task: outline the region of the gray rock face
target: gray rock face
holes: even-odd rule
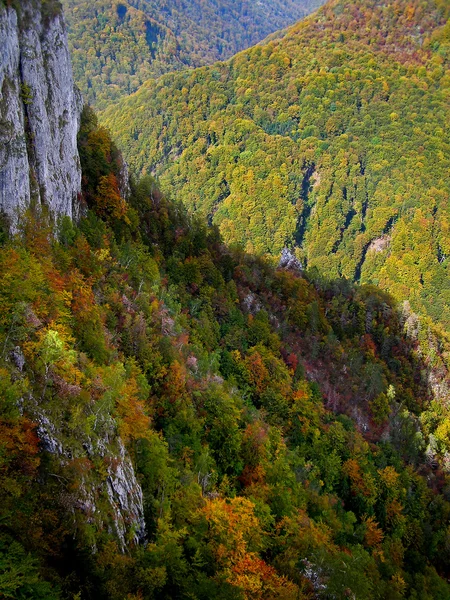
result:
[[[301,262],[296,258],[294,254],[291,253],[288,248],[285,247],[283,250],[279,261],[278,268],[282,269],[289,270],[299,273],[301,273],[303,269]]]
[[[117,535],[121,543],[122,549],[125,549],[127,544],[126,538],[127,532],[131,530],[134,543],[139,543],[143,541],[145,537],[145,524],[143,512],[143,496],[141,487],[137,480],[131,461],[121,441],[119,441],[119,458],[114,466],[108,469],[107,486],[107,492],[110,503],[114,510],[114,523]]]
[[[64,21],[58,3],[51,1],[21,0],[19,15],[13,7],[0,6],[0,209],[9,216],[14,226],[17,222],[17,213],[32,201],[47,205],[55,216],[61,214],[77,217],[77,197],[81,189],[81,170],[77,147],[77,137],[82,106],[81,96],[74,86]]]
[[[30,188],[29,165],[26,145],[24,108],[21,95],[19,32],[16,12],[12,9],[0,8],[0,38],[2,42],[0,46],[0,187],[0,209],[13,216],[17,210],[23,208],[30,199]]]

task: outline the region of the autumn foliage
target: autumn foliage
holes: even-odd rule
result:
[[[446,383],[446,341],[429,331],[426,350],[404,332],[405,320],[394,300],[374,286],[355,286],[344,280],[329,281],[313,272],[300,274],[224,245],[216,228],[209,228],[162,194],[150,178],[134,184],[124,213],[118,212],[116,183],[120,170],[112,145],[87,113],[81,135],[86,213],[77,225],[65,217],[55,225],[44,210],[24,215],[18,232],[1,242],[0,258],[0,597],[106,600],[178,598],[252,600],[311,598],[411,599],[449,598],[448,495],[448,407],[430,399],[426,376]],[[122,472],[133,487],[119,495],[112,484]],[[112,183],[101,210],[94,200],[104,181]],[[146,531],[139,531],[134,512],[141,497]]]

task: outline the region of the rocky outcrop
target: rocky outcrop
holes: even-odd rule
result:
[[[132,463],[122,443],[119,438],[119,451],[117,459],[108,469],[107,484],[107,492],[110,504],[113,509],[114,519],[114,524],[117,536],[121,544],[122,549],[125,549],[127,544],[127,537],[131,531],[131,536],[135,544],[142,542],[145,537],[145,526],[143,506],[143,495],[141,487],[137,480]]]
[[[116,538],[122,551],[126,551],[130,543],[137,544],[144,542],[146,532],[145,525],[142,488],[139,483],[130,457],[121,439],[117,433],[115,424],[112,418],[103,419],[96,436],[80,436],[77,444],[71,443],[61,416],[48,413],[40,403],[30,396],[27,409],[32,414],[37,425],[37,432],[42,450],[51,454],[65,468],[74,461],[87,460],[91,464],[101,462],[104,470],[100,473],[95,469],[88,469],[87,474],[81,476],[79,482],[73,481],[69,487],[77,490],[71,492],[70,499],[64,504],[82,512],[87,521],[100,529],[106,528]]]
[[[301,274],[303,270],[302,264],[296,257],[289,249],[285,247],[282,252],[278,265],[278,268],[286,270],[290,270],[295,272]]]
[[[21,0],[20,4],[5,7],[0,3],[0,125],[0,210],[8,215],[15,225],[19,211],[33,201],[48,206],[54,215],[62,214],[77,217],[77,197],[81,189],[81,170],[77,147],[77,136],[82,105],[81,96],[74,86],[65,27],[59,2],[52,0]]]

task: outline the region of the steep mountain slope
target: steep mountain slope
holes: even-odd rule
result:
[[[243,52],[228,62],[190,72],[170,74],[144,84],[137,93],[105,111],[102,119],[111,129],[135,172],[158,174],[163,186],[175,191],[189,209],[209,217],[218,226],[227,243],[241,242],[248,252],[279,254],[285,245],[293,246],[304,267],[317,267],[327,276],[376,283],[400,300],[409,300],[414,309],[450,326],[449,243],[449,90],[449,4],[441,0],[390,0],[386,2],[332,0],[324,8],[289,30],[285,37]]]
[[[6,261],[3,252],[0,259],[3,276],[0,325],[8,330],[1,360],[14,370],[11,381],[6,370],[0,367],[1,420],[11,413],[19,417],[26,410],[28,419],[21,419],[23,451],[23,486],[37,463],[34,457],[39,447],[53,456],[54,470],[61,468],[68,458],[82,461],[87,454],[94,460],[106,460],[108,487],[95,476],[91,478],[78,472],[77,490],[72,490],[72,503],[90,513],[93,522],[98,517],[102,525],[115,531],[119,545],[125,549],[127,536],[140,538],[144,530],[142,492],[136,478],[131,460],[111,416],[97,411],[95,430],[88,432],[85,426],[75,432],[65,429],[60,411],[74,409],[62,401],[62,396],[69,402],[79,390],[75,380],[58,389],[58,403],[45,403],[50,356],[58,356],[76,370],[70,354],[64,354],[60,339],[61,329],[46,329],[40,350],[32,349],[30,356],[22,346],[7,350],[11,338],[23,341],[19,320],[38,330],[48,302],[53,305],[55,315],[62,306],[57,290],[45,279],[53,277],[44,265],[49,246],[48,234],[55,222],[64,217],[78,219],[85,208],[81,202],[82,174],[78,148],[78,138],[82,109],[82,97],[74,86],[66,33],[60,2],[53,0],[23,0],[0,5],[1,58],[0,67],[0,199],[1,221],[0,237],[3,242],[10,229],[23,232],[27,225],[26,210],[44,211],[49,220],[48,229],[43,231],[40,249],[42,264],[21,262],[21,246]],[[25,379],[29,359],[42,361],[31,376],[35,384],[44,369],[46,382],[40,391]],[[1,452],[11,449],[17,430],[10,430],[2,420]],[[2,456],[0,471],[14,501],[14,491],[9,488],[5,468],[13,458]],[[118,190],[123,177],[123,163],[116,160],[116,180]],[[17,259],[24,269],[13,285],[9,277],[14,275]],[[45,290],[35,313],[29,300]],[[51,385],[65,384],[55,376]],[[102,502],[104,512],[100,515],[97,502]],[[2,518],[9,518],[5,506]]]
[[[313,281],[298,275],[295,260],[284,253],[285,267],[276,270],[267,262],[224,247],[217,230],[187,216],[182,207],[164,198],[149,178],[132,187],[129,204],[117,192],[117,176],[121,166],[113,143],[88,110],[83,111],[79,140],[84,196],[90,210],[77,227],[66,216],[54,230],[42,210],[30,214],[17,235],[0,243],[0,596],[7,598],[109,600],[139,599],[312,600],[449,599],[449,469],[448,404],[434,400],[427,380],[433,375],[444,389],[450,379],[436,341],[428,331],[419,347],[414,317],[402,314],[391,297],[372,286],[355,287],[343,281]]]
[[[76,80],[87,99],[99,107],[104,107],[118,98],[135,91],[144,81],[150,77],[187,66],[196,67],[224,59],[258,42],[271,33],[293,23],[322,4],[324,0],[267,0],[263,2],[251,2],[247,0],[143,0],[129,0],[110,2],[103,0],[62,0],[69,27],[69,36]]]

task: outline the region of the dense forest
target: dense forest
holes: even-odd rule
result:
[[[62,0],[69,28],[69,40],[71,48],[75,79],[87,100],[101,109],[121,97],[133,92],[145,81],[151,77],[185,67],[197,67],[230,57],[237,52],[257,43],[270,34],[293,23],[322,4],[324,0],[266,0],[262,2],[250,2],[246,0],[127,0],[111,2],[104,0]]]
[[[390,2],[333,0],[289,30],[284,36],[240,53],[230,61],[195,70],[169,74],[144,84],[139,91],[103,112],[102,121],[110,127],[134,173],[158,175],[162,188],[172,190],[190,210],[216,224],[227,244],[240,243],[248,253],[279,256],[284,246],[290,247],[305,268],[318,267],[325,276],[378,285],[400,301],[409,300],[412,309],[448,327],[450,323],[449,232],[449,113],[450,5],[444,0],[397,0]]]
[[[84,218],[76,225],[66,216],[55,226],[43,210],[33,206],[22,219],[15,236],[2,229],[0,252],[0,511],[0,597],[13,599],[171,600],[175,598],[256,600],[291,599],[450,599],[450,552],[449,407],[436,399],[448,383],[448,347],[386,293],[371,285],[356,286],[345,280],[322,278],[315,268],[302,273],[294,256],[285,252],[277,270],[269,261],[225,245],[217,228],[187,214],[180,202],[163,195],[150,177],[132,182],[127,200],[121,194],[123,167],[119,152],[90,109],[84,109],[78,142],[83,170]],[[124,466],[125,449],[132,459],[143,494],[145,525],[118,520],[107,499],[112,483]],[[127,509],[121,497],[114,499],[119,509]]]
[[[226,62],[149,80],[136,94],[98,116],[74,91],[60,0],[0,0],[0,25],[5,41],[0,68],[0,126],[7,162],[0,163],[0,487],[0,599],[31,600],[450,600],[450,402],[449,168],[450,10],[447,0],[332,0],[317,14]],[[258,14],[280,18],[300,3],[275,1],[265,3],[128,0],[113,4],[68,2],[72,10],[73,49],[79,71],[99,104],[133,88],[149,75],[185,64],[211,60],[213,51],[230,52],[243,40],[247,18],[256,25],[244,35],[257,35]],[[62,172],[70,205],[58,206],[41,171],[53,180]],[[14,197],[19,172],[31,180],[27,203]],[[53,154],[38,173],[39,161],[53,143],[63,171],[53,171]],[[134,172],[132,178],[105,121],[116,131]],[[193,23],[201,5],[206,20],[198,37]],[[231,27],[222,29],[217,14]]]

